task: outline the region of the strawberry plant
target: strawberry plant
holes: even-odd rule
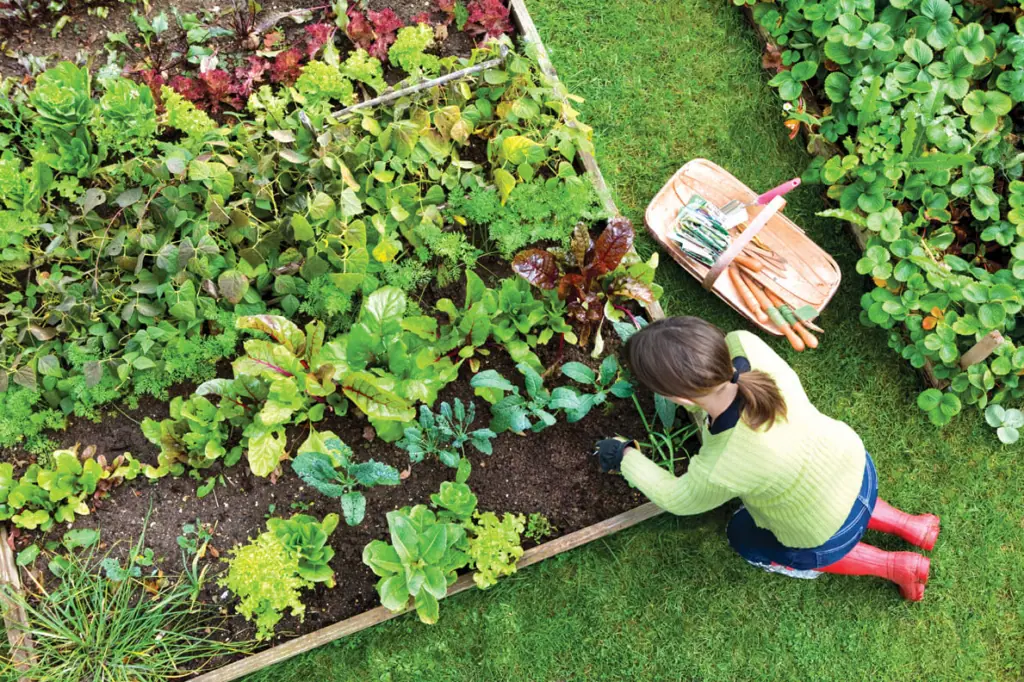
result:
[[[821,5],[785,0],[778,3],[756,2],[753,16],[778,45],[782,65],[791,66],[771,79],[785,100],[797,100],[810,88],[827,106],[820,116],[798,107],[787,114],[789,125],[808,130],[811,149],[822,152],[805,174],[805,180],[821,180],[837,207],[823,213],[865,227],[871,237],[856,270],[873,278],[876,288],[862,298],[862,322],[891,330],[889,345],[917,368],[930,363],[936,377],[949,383],[946,396],[931,388],[917,402],[935,424],[946,424],[965,403],[982,407],[1024,395],[1019,376],[1024,364],[1015,332],[1024,300],[1023,231],[1020,227],[1021,152],[1013,114],[1024,67],[1024,22],[969,3],[935,0],[879,6],[835,6],[822,13]],[[959,360],[968,348],[994,329],[1007,339],[987,360],[963,369]]]
[[[989,405],[985,412],[986,421],[992,428],[996,429],[999,440],[1006,445],[1013,445],[1019,440],[1020,430],[1024,425],[1024,414],[1019,409],[1013,408],[1007,409],[1000,405]]]

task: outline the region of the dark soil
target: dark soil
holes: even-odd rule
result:
[[[252,625],[233,613],[233,598],[214,582],[227,566],[222,560],[229,550],[264,531],[268,516],[287,516],[300,511],[319,517],[341,511],[338,503],[305,486],[286,462],[277,481],[253,477],[244,461],[229,469],[205,471],[204,476],[221,472],[226,482],[201,500],[195,495],[199,481],[187,476],[150,482],[140,478],[114,489],[107,498],[91,502],[94,512],[76,521],[75,527],[101,529],[101,550],[123,558],[144,531],[146,544],[157,558],[154,568],[172,576],[181,572],[182,564],[177,539],[184,524],[199,521],[214,528],[213,552],[204,559],[210,579],[202,598],[229,616],[224,635],[236,641],[253,637]],[[485,457],[471,448],[466,453],[474,468],[468,483],[478,497],[480,510],[546,515],[561,536],[631,509],[645,500],[619,476],[601,474],[592,452],[594,440],[611,435],[643,436],[644,426],[632,400],[613,400],[574,425],[562,421],[538,434],[501,434],[493,443],[494,454]],[[340,526],[329,540],[336,553],[331,563],[339,582],[333,590],[320,586],[305,594],[306,618],[302,624],[290,616],[279,625],[275,642],[309,632],[377,606],[376,577],[361,561],[362,549],[371,539],[388,539],[386,512],[403,506],[427,503],[442,481],[454,479],[454,470],[433,459],[411,466],[405,451],[373,437],[366,418],[354,408],[344,417],[332,415],[316,426],[320,430],[331,430],[353,448],[357,462],[372,458],[409,472],[400,486],[366,489],[366,518],[359,527]],[[134,410],[118,408],[108,412],[101,423],[71,418],[67,430],[52,436],[63,446],[92,446],[109,460],[127,451],[145,463],[155,463],[158,450],[145,439],[138,424],[145,418],[166,419],[167,404],[145,397]],[[439,400],[475,402],[478,412],[475,427],[483,427],[489,420],[488,404],[473,395],[469,368],[464,366],[460,379],[444,389]],[[597,365],[582,349],[553,342],[537,350],[542,362],[550,368],[572,360]],[[504,350],[495,344],[482,364],[514,380],[521,378]],[[476,268],[490,286],[513,274],[508,263],[488,256]],[[461,303],[466,291],[462,280],[445,288],[427,287],[420,300],[428,306],[445,296]],[[305,427],[291,429],[288,443],[292,452],[306,438]],[[548,389],[567,382],[554,371],[545,381]],[[0,457],[9,461],[25,460],[24,452],[1,452]],[[645,393],[640,400],[646,414],[653,414],[653,400]],[[46,539],[57,541],[68,528],[60,524]],[[619,344],[616,338],[606,338],[608,352],[615,353]],[[193,387],[183,384],[172,395],[187,395]],[[16,540],[18,548],[36,539],[23,535]],[[228,363],[221,363],[221,375],[230,375]]]

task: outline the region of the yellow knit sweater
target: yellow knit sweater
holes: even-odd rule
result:
[[[770,530],[782,544],[795,548],[819,547],[841,528],[861,488],[866,462],[865,449],[858,435],[846,424],[821,414],[809,401],[795,372],[762,340],[750,332],[736,331],[726,337],[732,357],[745,356],[753,369],[765,372],[775,379],[787,404],[787,418],[752,431],[742,419],[735,427],[718,434],[708,433],[706,414],[701,411],[703,443],[699,453],[691,459],[687,473],[677,478],[634,449],[627,449],[620,467],[624,477],[660,507],[674,514],[686,515],[702,513],[739,496],[758,526]]]

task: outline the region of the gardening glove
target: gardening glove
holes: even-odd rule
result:
[[[607,473],[619,470],[626,447],[631,445],[636,448],[639,448],[635,441],[631,441],[618,435],[618,437],[602,439],[596,443],[594,454],[598,457],[599,464],[603,473]]]

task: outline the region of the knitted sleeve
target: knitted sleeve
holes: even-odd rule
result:
[[[712,483],[709,479],[710,469],[708,458],[698,455],[691,459],[687,473],[680,477],[676,477],[650,460],[636,449],[627,448],[621,464],[621,472],[624,478],[658,506],[671,513],[679,515],[699,514],[719,506],[736,495],[728,489]]]

